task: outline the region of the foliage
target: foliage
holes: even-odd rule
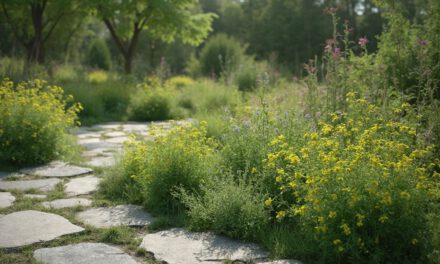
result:
[[[172,42],[177,36],[185,43],[196,45],[200,44],[211,30],[211,23],[215,16],[214,14],[206,13],[195,13],[195,5],[198,1],[190,0],[173,0],[169,1],[157,0],[147,2],[139,0],[127,2],[95,0],[90,2],[91,6],[96,9],[98,15],[106,25],[117,48],[124,58],[125,73],[131,73],[131,67],[132,61],[139,39],[139,35],[142,30],[147,30],[152,38],[168,42]]]
[[[99,122],[110,121],[123,120],[125,117],[130,99],[130,95],[134,89],[134,84],[125,81],[112,79],[101,83],[93,83],[81,81],[67,83],[63,84],[66,93],[73,95],[76,99],[85,108],[78,114],[82,123],[88,125]]]
[[[424,251],[429,245],[430,234],[426,232],[428,224],[426,216],[432,202],[439,197],[439,186],[435,174],[431,179],[431,174],[434,164],[430,165],[432,146],[417,145],[415,125],[401,118],[402,113],[411,114],[410,105],[405,103],[394,108],[394,114],[390,120],[381,115],[379,108],[362,99],[356,99],[354,93],[348,93],[348,112],[331,114],[331,122],[320,122],[318,131],[306,133],[307,143],[301,146],[288,144],[283,135],[276,137],[271,143],[279,149],[267,156],[265,167],[278,187],[266,201],[266,205],[273,208],[275,218],[281,220],[287,217],[299,222],[309,237],[316,237],[316,242],[323,254],[324,261],[335,258],[341,261],[360,261],[366,258],[381,262],[422,258]]]
[[[0,161],[20,165],[37,164],[46,162],[58,158],[69,151],[70,145],[65,142],[68,135],[68,130],[76,125],[77,114],[81,109],[81,105],[73,103],[70,107],[66,105],[74,99],[70,96],[66,99],[64,97],[62,88],[55,86],[48,86],[43,80],[37,80],[15,84],[10,81],[6,80],[1,83],[0,96],[1,101],[0,108]]]
[[[90,83],[94,84],[98,84],[106,82],[108,79],[108,74],[106,71],[100,70],[94,70],[89,72],[87,78]]]
[[[167,80],[164,86],[169,87],[173,89],[181,89],[194,84],[194,80],[189,77],[185,76],[176,76]]]
[[[145,82],[137,86],[137,91],[132,95],[130,99],[130,103],[128,109],[128,117],[130,120],[141,121],[150,121],[165,120],[173,118],[172,107],[171,96],[169,92],[156,81],[153,80],[153,83]]]
[[[263,196],[257,194],[251,185],[244,181],[237,182],[230,176],[216,179],[212,185],[203,185],[200,190],[201,195],[194,194],[190,195],[183,191],[181,195],[183,202],[188,209],[189,227],[195,230],[212,230],[218,233],[226,235],[233,238],[248,239],[255,239],[259,233],[265,226],[269,219],[263,203]]]
[[[203,124],[200,128],[190,126],[188,127],[177,127],[173,129],[168,133],[157,131],[157,139],[153,142],[135,142],[127,147],[121,164],[123,179],[121,175],[120,180],[127,183],[119,187],[133,186],[133,189],[125,189],[122,191],[125,196],[129,195],[138,197],[149,210],[156,213],[174,213],[181,208],[181,202],[173,194],[179,188],[183,189],[189,193],[197,192],[203,182],[208,182],[212,173],[214,173],[215,163],[215,156],[214,149],[215,145],[212,140],[206,138],[206,129]]]
[[[88,54],[87,58],[88,62],[88,64],[90,67],[99,69],[107,71],[110,70],[111,66],[111,57],[110,52],[105,42],[101,39],[95,39],[90,45]]]
[[[233,111],[242,101],[239,93],[236,88],[236,87],[224,85],[210,80],[200,80],[177,91],[176,101],[176,105],[188,111],[190,115],[197,113],[211,113],[221,111]]]
[[[78,78],[77,68],[72,65],[64,64],[66,65],[60,65],[55,68],[53,74],[53,80],[60,83],[71,82],[77,80]]]
[[[203,48],[200,53],[199,63],[200,71],[204,76],[218,78],[228,74],[232,72],[237,69],[239,65],[242,61],[244,54],[244,50],[241,46],[239,42],[232,38],[231,38],[224,34],[219,34],[212,37],[208,40]]]

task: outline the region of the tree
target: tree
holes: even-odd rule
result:
[[[60,23],[60,21],[75,13],[74,10],[78,6],[75,1],[63,0],[23,0],[19,1],[11,0],[2,0],[0,8],[9,26],[15,37],[21,44],[25,48],[27,56],[27,64],[36,62],[40,63],[44,63],[45,55],[45,44],[52,35],[55,29]]]
[[[130,0],[126,1],[110,0],[96,0],[92,2],[98,14],[108,28],[109,32],[124,60],[124,69],[127,74],[131,73],[133,59],[139,40],[139,35],[143,30],[147,30],[151,36],[166,42],[172,42],[177,37],[181,38],[184,43],[188,43],[194,45],[200,44],[211,30],[211,23],[216,15],[209,13],[195,13],[198,1],[194,0]]]

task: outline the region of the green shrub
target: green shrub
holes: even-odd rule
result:
[[[87,82],[71,82],[64,84],[64,86],[66,93],[72,94],[77,101],[80,102],[84,109],[80,112],[79,116],[82,123],[87,125],[99,122],[123,120],[127,113],[127,109],[130,99],[130,95],[134,89],[134,84],[118,80],[111,80],[104,82],[95,84]]]
[[[227,177],[223,179],[216,179],[212,185],[203,185],[201,189],[201,195],[194,194],[190,195],[183,191],[181,195],[183,201],[188,210],[188,219],[190,228],[196,230],[211,230],[228,236],[233,238],[244,239],[256,239],[259,233],[265,226],[269,219],[267,212],[264,207],[263,196],[255,191],[251,184],[241,181],[237,182],[231,177]]]
[[[110,52],[106,44],[103,40],[99,39],[96,39],[91,43],[88,54],[87,59],[87,61],[90,67],[95,68],[96,68],[108,71],[111,67],[111,57]]]
[[[118,182],[122,183],[117,191],[120,195],[140,198],[146,207],[153,212],[158,213],[168,213],[177,212],[181,207],[181,201],[173,195],[177,188],[182,188],[189,193],[198,191],[201,183],[209,181],[210,175],[214,173],[215,163],[214,143],[210,140],[206,138],[206,130],[202,124],[201,128],[191,127],[176,127],[169,132],[164,134],[163,131],[151,131],[153,135],[157,134],[158,136],[154,142],[135,142],[127,147],[121,164],[122,168],[122,174],[116,178],[112,186],[116,187]]]
[[[0,59],[0,79],[9,78],[15,81],[19,80],[23,77],[23,73],[24,65],[25,64],[24,60],[19,59],[15,58],[3,57],[1,58]]]
[[[237,74],[235,75],[234,79],[237,86],[240,91],[252,91],[256,89],[257,85],[257,80],[258,76],[257,69],[250,66],[244,66],[239,69],[239,70]]]
[[[172,118],[172,103],[170,99],[171,97],[169,93],[161,87],[139,86],[137,91],[132,95],[130,99],[130,103],[128,109],[128,116],[129,120],[142,121],[149,121],[166,120]]]
[[[75,80],[78,79],[77,69],[72,65],[64,64],[65,65],[60,65],[55,68],[54,70],[53,77],[54,81],[62,83],[65,82],[70,82]]]
[[[208,113],[226,111],[224,110],[233,111],[241,102],[241,97],[235,86],[228,86],[209,80],[202,80],[186,86],[176,92],[177,94],[174,100],[176,100],[175,105],[179,106],[189,111],[190,115],[194,115],[196,113]]]
[[[222,74],[227,74],[237,69],[242,60],[244,56],[244,49],[242,48],[240,43],[224,34],[218,34],[218,35],[211,37],[207,42],[201,51],[199,60],[201,65],[199,65],[201,73],[205,76],[218,78],[222,76]]]
[[[48,86],[44,81],[36,80],[35,81],[25,82],[14,85],[14,83],[9,81],[2,81],[0,89],[0,97],[1,101],[0,108],[0,160],[4,162],[23,165],[43,163],[60,157],[68,152],[71,146],[65,139],[68,137],[67,130],[75,126],[77,115],[81,108],[80,104],[74,104],[67,108],[67,103],[72,100],[72,97],[64,98],[62,88],[55,86]]]
[[[194,82],[194,80],[189,77],[183,76],[176,76],[171,78],[166,81],[164,86],[167,87],[169,87],[173,89],[180,89],[193,84]]]
[[[93,84],[98,84],[102,83],[107,82],[108,78],[108,74],[106,71],[100,70],[94,70],[90,72],[89,71],[87,78],[88,81]]]

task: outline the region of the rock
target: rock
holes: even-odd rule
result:
[[[35,194],[25,194],[24,196],[25,198],[36,199],[46,199],[47,197],[47,195]]]
[[[126,133],[119,131],[111,131],[113,132],[108,132],[104,134],[107,137],[125,137],[126,135]]]
[[[150,224],[154,219],[151,215],[143,210],[141,206],[131,205],[119,205],[115,207],[106,207],[94,208],[86,210],[77,214],[76,217],[79,220],[94,227],[98,228],[102,228],[121,225],[128,226],[144,226]]]
[[[123,123],[117,122],[110,122],[102,124],[92,126],[90,129],[93,130],[117,130],[121,128],[122,124]]]
[[[264,259],[268,257],[268,253],[264,251],[255,244],[248,243],[244,243],[209,233],[192,233],[179,228],[167,230],[151,234],[147,234],[144,238],[140,246],[141,247],[154,254],[155,258],[165,261],[168,263],[178,264],[211,263],[214,261],[231,260],[235,261],[238,260],[251,260]]]
[[[92,138],[80,138],[77,143],[80,145],[84,145],[83,146],[95,143],[103,142],[102,141],[100,138],[101,137],[94,137]]]
[[[97,190],[99,183],[100,179],[94,176],[84,176],[86,177],[81,177],[72,179],[66,184],[65,185],[65,192],[69,197],[87,194],[89,194]]]
[[[119,149],[121,148],[121,144],[111,143],[112,142],[107,142],[100,140],[96,140],[96,142],[91,142],[80,144],[81,145],[87,150],[104,149],[102,148],[109,150],[115,149]]]
[[[295,260],[272,260],[272,261],[256,262],[258,264],[303,264],[302,262]]]
[[[82,175],[91,173],[93,171],[89,168],[85,168],[67,164],[63,162],[59,161],[54,161],[47,165],[28,169],[20,170],[24,173],[30,175],[34,175],[42,177],[70,177]]]
[[[88,166],[99,167],[110,167],[115,165],[116,163],[114,156],[100,156],[96,157],[91,157],[89,161],[85,162]]]
[[[83,152],[82,156],[87,158],[88,157],[108,156],[113,156],[116,149],[98,148],[95,149],[86,151]]]
[[[0,208],[6,208],[10,206],[11,206],[16,199],[10,192],[0,192]]]
[[[79,133],[77,135],[78,139],[85,139],[96,138],[100,138],[101,136],[101,132],[87,132],[89,131],[85,132]]]
[[[122,137],[116,137],[105,139],[106,143],[107,142],[118,144],[124,144],[122,143],[130,141],[130,138],[126,136]]]
[[[90,206],[92,203],[92,201],[88,199],[84,198],[72,198],[68,199],[59,199],[51,201],[47,201],[42,203],[42,206],[46,208],[52,208],[57,209],[73,207],[80,206]]]
[[[33,255],[36,260],[48,264],[87,264],[91,263],[96,264],[136,264],[136,261],[130,256],[119,249],[102,243],[80,243],[71,245],[49,248],[42,248],[35,251]]]
[[[3,180],[8,177],[20,177],[27,176],[21,173],[13,172],[14,173],[8,172],[6,172],[0,171],[0,182],[3,178]]]
[[[141,123],[129,122],[131,123],[124,124],[122,127],[123,131],[131,133],[133,132],[148,131],[149,129],[147,123]]]
[[[43,179],[39,180],[35,180],[13,181],[0,181],[0,190],[20,190],[24,191],[32,189],[37,189],[41,191],[50,191],[54,189],[55,185],[59,183],[61,181],[58,179]]]
[[[81,232],[84,230],[83,228],[72,224],[66,219],[58,215],[31,210],[22,211],[11,213],[0,218],[0,248],[14,248],[32,244],[34,243],[48,241],[52,240],[63,235],[71,234]]]

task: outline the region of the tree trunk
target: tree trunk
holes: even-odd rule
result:
[[[144,22],[140,22],[138,21],[133,24],[133,35],[131,39],[130,39],[128,43],[124,43],[122,39],[117,35],[114,25],[110,19],[104,18],[103,20],[105,24],[109,30],[113,40],[114,40],[117,47],[123,56],[124,62],[124,70],[126,74],[131,74],[132,70],[132,64],[135,53],[139,40],[139,36],[143,26]]]
[[[43,65],[44,61],[44,50],[43,19],[43,15],[46,4],[44,0],[43,2],[38,2],[31,5],[31,12],[32,20],[34,31],[34,36],[31,41],[27,50],[28,54],[27,55],[28,63],[32,63],[37,62]]]

